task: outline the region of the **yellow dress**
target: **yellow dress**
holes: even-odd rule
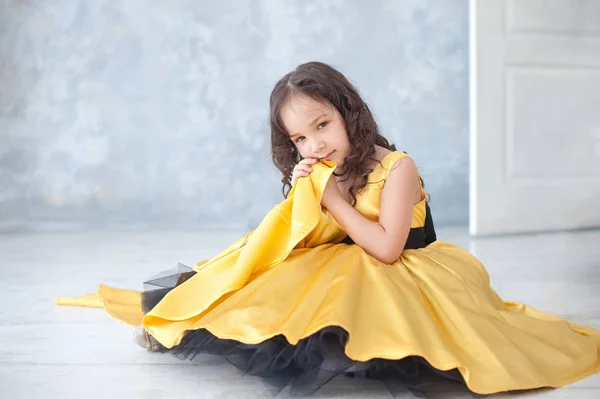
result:
[[[333,376],[350,371],[375,378],[401,379],[424,365],[440,374],[458,380],[474,393],[487,394],[505,391],[564,386],[600,371],[600,333],[589,326],[576,324],[519,303],[503,301],[490,286],[488,273],[479,261],[464,249],[439,240],[404,250],[398,260],[391,265],[381,263],[352,242],[327,211],[320,206],[321,194],[336,165],[325,161],[315,165],[309,178],[299,179],[288,197],[267,214],[257,229],[242,237],[213,258],[199,263],[176,284],[159,292],[159,299],[143,312],[141,305],[146,294],[102,286],[96,295],[72,299],[58,298],[58,304],[104,307],[113,317],[133,325],[140,323],[164,346],[164,350],[189,359],[200,352],[219,353],[238,360],[234,363],[252,374],[270,378],[280,377],[298,387],[311,382],[320,386]],[[356,210],[371,220],[378,221],[380,194],[391,166],[407,154],[393,151],[371,173],[368,185],[357,195]],[[422,238],[429,209],[424,199],[414,206],[411,236]]]

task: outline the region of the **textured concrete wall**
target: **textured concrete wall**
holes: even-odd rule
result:
[[[179,1],[155,0],[68,0],[36,1],[0,0],[0,230],[107,228],[122,226],[133,228],[253,228],[281,197],[278,172],[269,160],[268,97],[274,83],[297,64],[317,59],[338,66],[359,88],[374,111],[385,135],[415,158],[423,172],[437,224],[466,223],[468,214],[468,119],[467,2],[431,0],[380,1],[278,0]]]

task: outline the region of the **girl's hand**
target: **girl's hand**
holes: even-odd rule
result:
[[[337,183],[334,176],[331,175],[326,185],[321,202],[321,205],[329,209],[336,201],[343,198],[341,192]]]
[[[318,160],[314,158],[305,158],[298,163],[294,168],[292,176],[291,182],[292,188],[299,177],[307,177],[312,171],[312,165],[316,163]]]

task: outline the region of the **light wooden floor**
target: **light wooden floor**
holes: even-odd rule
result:
[[[272,396],[259,380],[242,376],[229,364],[217,358],[208,357],[204,365],[192,364],[163,355],[147,353],[132,343],[132,329],[113,320],[101,310],[55,306],[53,299],[57,296],[74,296],[95,291],[100,282],[121,287],[139,289],[144,278],[181,262],[190,265],[199,260],[209,258],[243,233],[173,233],[92,232],[83,234],[0,234],[0,292],[3,298],[0,313],[0,398],[220,398],[267,398]],[[550,311],[574,321],[600,327],[600,231],[523,236],[469,240],[464,230],[440,230],[439,238],[465,247],[481,259],[489,270],[493,286],[505,300],[524,302],[539,309]],[[392,397],[380,383],[338,378],[317,394],[321,397]],[[531,398],[600,398],[600,374],[558,390],[546,390],[516,395]],[[440,398],[457,397],[449,394],[440,394]],[[515,395],[497,395],[496,397],[515,397]]]

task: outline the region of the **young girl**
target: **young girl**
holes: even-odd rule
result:
[[[145,348],[191,359],[200,353],[220,354],[247,373],[263,377],[280,388],[290,385],[292,393],[310,394],[337,375],[383,379],[391,389],[403,385],[418,393],[423,378],[439,378],[439,382],[452,381],[474,393],[482,394],[566,385],[600,371],[600,333],[589,326],[575,324],[519,303],[504,302],[490,286],[489,276],[478,260],[460,247],[437,240],[421,179],[413,160],[382,137],[367,104],[343,75],[326,64],[313,62],[301,65],[278,81],[270,97],[272,158],[281,173],[285,200],[271,210],[258,227],[209,260],[145,283],[155,288],[138,293],[102,286],[97,295],[58,303],[103,306],[112,316],[136,326],[135,340]]]

